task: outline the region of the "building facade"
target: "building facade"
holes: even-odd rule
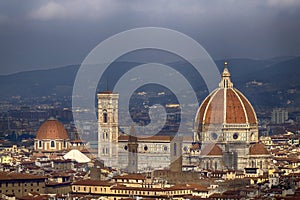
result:
[[[36,133],[36,137],[34,140],[34,148],[35,152],[39,152],[48,154],[65,151],[66,150],[70,147],[70,140],[66,130],[63,125],[62,123],[61,123],[57,120],[53,118],[50,118],[42,124],[39,128]]]
[[[118,146],[118,139],[119,135],[118,122],[118,103],[119,95],[108,91],[105,92],[99,93],[97,94],[98,102],[98,156],[104,161],[106,165],[111,166],[117,166],[118,154],[117,148]]]
[[[285,109],[281,108],[277,108],[272,111],[271,122],[273,124],[284,124],[288,119],[288,111]]]
[[[143,171],[160,168],[160,169],[169,167],[171,162],[180,159],[182,144],[170,136],[143,136],[138,133],[134,133],[124,134],[119,131],[118,116],[118,95],[108,91],[97,94],[98,100],[98,157],[104,161],[105,165],[125,170],[132,172]],[[136,138],[131,136],[136,134]]]
[[[260,148],[264,148],[262,144],[257,147],[258,139],[258,123],[255,111],[249,101],[241,92],[234,88],[231,80],[231,76],[227,67],[227,63],[225,63],[225,67],[219,85],[219,87],[209,94],[199,107],[195,120],[194,137],[195,142],[199,143],[200,153],[200,162],[203,168],[219,170],[226,169],[231,169],[242,170],[252,164],[252,160],[255,156],[252,158],[250,154],[250,149]]]
[[[185,163],[192,164],[207,169],[219,170],[228,169],[243,170],[244,168],[253,166],[253,162],[260,163],[259,154],[252,155],[251,152],[264,152],[255,148],[264,148],[264,144],[254,145],[258,143],[258,123],[256,114],[251,104],[245,96],[233,86],[230,74],[226,63],[218,88],[208,95],[199,108],[195,117],[194,132],[194,140],[187,145],[183,138],[159,135],[151,136],[141,136],[138,132],[136,140],[129,142],[131,134],[119,133],[118,120],[118,95],[111,92],[98,93],[98,123],[99,127],[98,132],[99,143],[98,154],[99,158],[103,160],[106,165],[127,170],[129,165],[131,171],[145,171],[153,169],[161,169],[169,167],[181,172],[182,160],[186,161]],[[265,166],[265,160],[268,156],[264,154],[262,164],[254,164],[256,166]],[[138,156],[134,157],[132,152],[137,150]],[[132,164],[127,164],[129,159]]]
[[[16,197],[21,197],[26,195],[31,192],[32,194],[33,192],[40,193],[45,193],[45,183],[46,177],[27,174],[20,173],[16,173],[0,172],[0,194],[11,195],[15,196]]]

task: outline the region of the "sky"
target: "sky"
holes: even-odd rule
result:
[[[200,43],[214,59],[241,58],[263,59],[281,56],[300,56],[300,0],[294,0],[169,0],[56,0],[49,1],[45,0],[10,0],[8,1],[0,1],[0,74],[9,74],[23,71],[53,68],[73,64],[80,64],[91,50],[102,41],[115,34],[134,28],[151,26],[169,28],[179,31],[191,37]]]

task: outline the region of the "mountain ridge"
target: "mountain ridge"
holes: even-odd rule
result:
[[[276,58],[265,60],[258,60],[243,58],[230,59],[226,60],[229,64],[229,69],[234,83],[236,87],[248,96],[249,95],[255,98],[254,102],[264,105],[259,99],[264,99],[273,98],[278,100],[270,105],[282,106],[292,96],[286,95],[282,96],[276,94],[279,90],[286,91],[293,88],[297,90],[293,95],[297,100],[300,95],[298,90],[300,90],[300,79],[298,79],[298,74],[300,74],[300,57],[292,57],[288,59]],[[27,71],[6,75],[0,75],[0,90],[2,98],[8,98],[12,96],[33,97],[37,97],[53,95],[60,96],[71,96],[73,84],[80,65],[68,65],[66,66],[51,69]],[[122,61],[114,64],[117,66],[125,66],[126,69],[120,71],[112,69],[111,71],[119,76],[125,71],[130,69],[131,65],[138,65],[139,63]],[[186,68],[182,68],[183,72],[188,79],[195,79],[196,77],[190,69]],[[220,72],[223,70],[225,60],[216,60],[215,62]],[[263,85],[252,85],[251,81],[256,81],[261,83]],[[175,65],[187,66],[185,63],[172,63]],[[274,95],[279,97],[274,98]]]

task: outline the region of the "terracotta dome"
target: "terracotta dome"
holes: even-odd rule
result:
[[[249,154],[252,155],[269,155],[269,153],[263,144],[259,143],[255,143],[257,144],[252,144],[249,149]]]
[[[49,139],[63,139],[61,140],[69,139],[67,132],[62,123],[61,123],[57,120],[53,118],[50,118],[41,125],[38,130],[36,134],[36,139],[40,140]]]
[[[230,74],[226,66],[222,74],[222,79],[220,83],[218,88],[211,93],[203,102],[198,109],[195,121],[199,123],[200,125],[205,124],[248,124],[253,125],[257,124],[257,118],[254,110],[252,106],[245,96],[239,91],[233,87],[233,84],[230,79]]]
[[[221,156],[223,155],[222,150],[218,145],[214,144],[208,144],[206,145],[205,145],[203,149],[201,151],[200,155],[203,156]]]

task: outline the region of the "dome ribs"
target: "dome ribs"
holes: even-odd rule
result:
[[[60,139],[64,140],[65,139],[69,139],[67,132],[62,123],[54,119],[50,119],[46,121],[41,125],[36,134],[36,139],[40,140],[49,139]]]
[[[227,92],[227,105],[226,119],[226,123],[235,123],[239,124],[242,123],[246,123],[246,118],[244,110],[240,100],[236,93],[232,90],[234,89],[228,89]]]
[[[205,124],[222,124],[224,119],[223,120],[224,106],[224,102],[223,104],[224,98],[224,94],[222,90],[218,90],[212,98],[208,106],[205,117],[204,122],[205,120]]]

